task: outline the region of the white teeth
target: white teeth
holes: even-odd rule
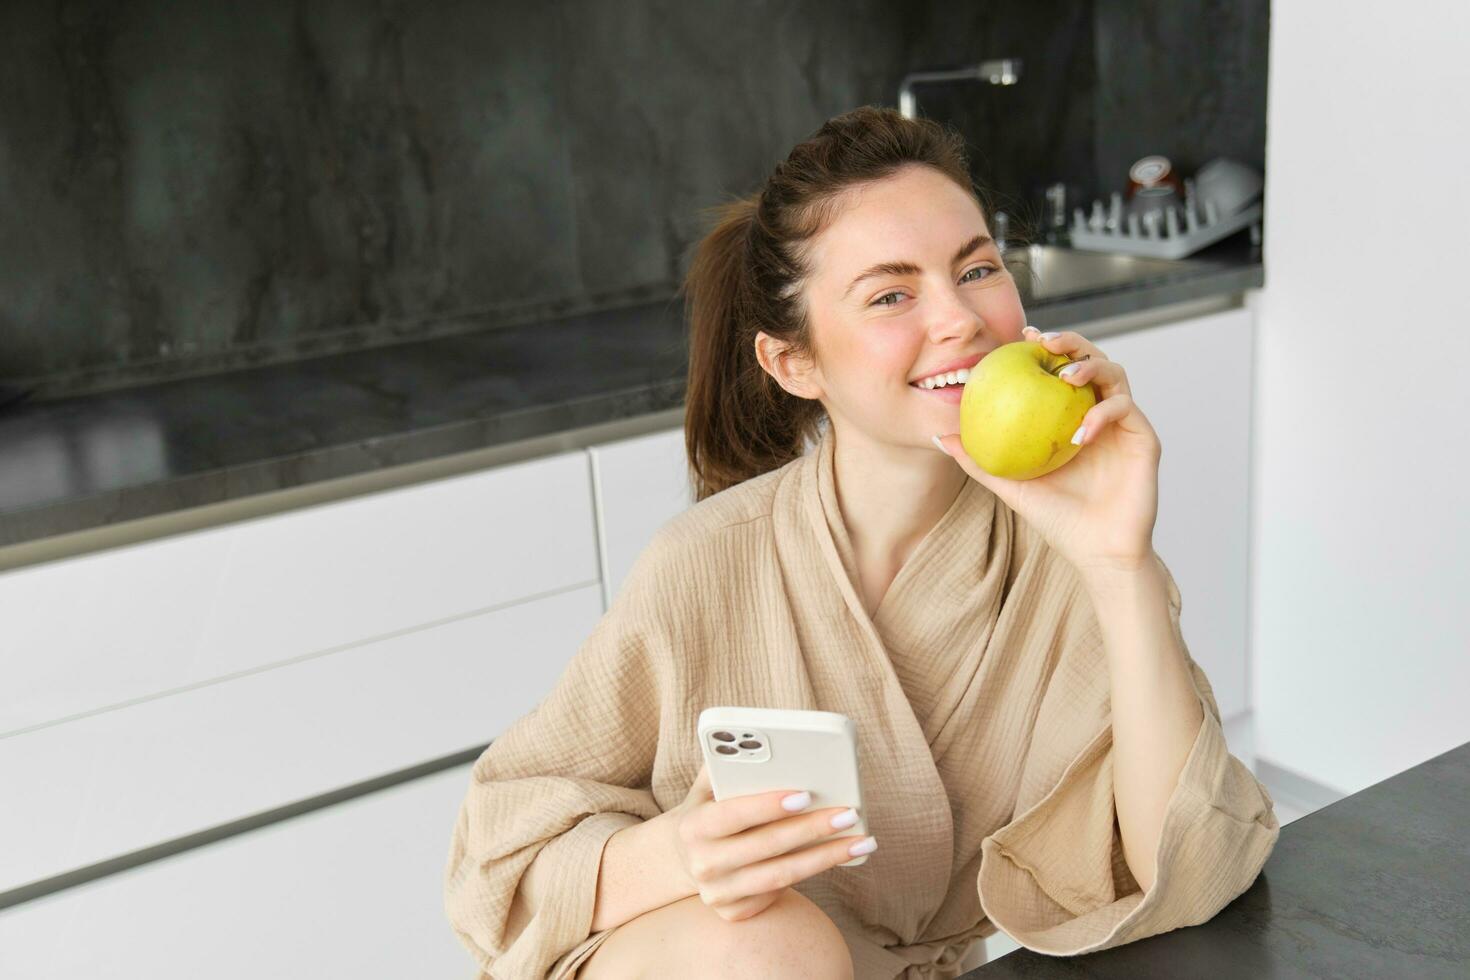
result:
[[[960,369],[956,371],[936,375],[923,379],[919,383],[922,387],[929,389],[949,385],[966,383],[970,376],[970,369]]]

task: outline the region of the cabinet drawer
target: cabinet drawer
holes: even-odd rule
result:
[[[488,742],[542,699],[601,617],[600,586],[594,583],[565,593],[0,739],[0,778],[8,803],[0,809],[0,840],[25,844],[0,848],[0,892]]]
[[[588,452],[591,457],[605,564],[603,572],[605,598],[608,604],[616,597],[629,570],[660,527],[695,503],[688,465],[683,427],[590,447]]]
[[[469,780],[469,766],[460,766],[0,911],[0,976],[38,980],[87,977],[129,977],[174,980],[280,977],[342,978],[385,977],[474,977],[477,972],[469,953],[459,944],[443,912],[441,877],[458,808]]]
[[[588,463],[584,451],[576,452],[371,494],[0,574],[0,622],[5,622],[6,656],[0,692],[0,735],[275,664],[281,664],[599,578]]]

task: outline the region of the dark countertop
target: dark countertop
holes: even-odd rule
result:
[[[1283,978],[1399,978],[1461,980],[1470,976],[1470,742],[1285,825],[1257,882],[1209,921],[1092,954],[1057,958],[1020,949],[963,975],[965,980],[1000,980],[1004,978],[1198,978],[1212,980]]]
[[[510,326],[44,402],[22,402],[0,408],[0,547],[431,459],[681,406],[688,360],[681,303],[671,300],[517,326]],[[1026,303],[1029,321],[1043,328],[1066,326],[1189,300],[1240,292],[1263,284],[1263,265],[1243,232],[1200,252],[1166,278]]]

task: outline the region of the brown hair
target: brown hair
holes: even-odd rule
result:
[[[838,196],[848,188],[887,177],[906,164],[931,165],[972,195],[983,214],[989,213],[984,192],[971,178],[963,135],[931,119],[909,119],[891,107],[863,106],[832,118],[792,149],[758,192],[706,210],[716,215],[715,225],[698,245],[681,289],[686,298],[690,346],[684,436],[697,501],[800,457],[826,413],[820,401],[790,394],[760,366],[753,347],[758,330],[786,343],[797,357],[814,353],[801,284],[811,273],[806,246],[835,214]]]

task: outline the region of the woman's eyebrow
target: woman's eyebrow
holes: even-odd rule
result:
[[[856,286],[865,279],[886,275],[919,275],[922,270],[914,263],[907,261],[888,261],[873,266],[859,274],[849,285],[843,294],[843,298],[847,297]],[[983,234],[975,236],[960,247],[952,258],[952,264],[956,264],[974,252],[994,242],[992,238]]]

